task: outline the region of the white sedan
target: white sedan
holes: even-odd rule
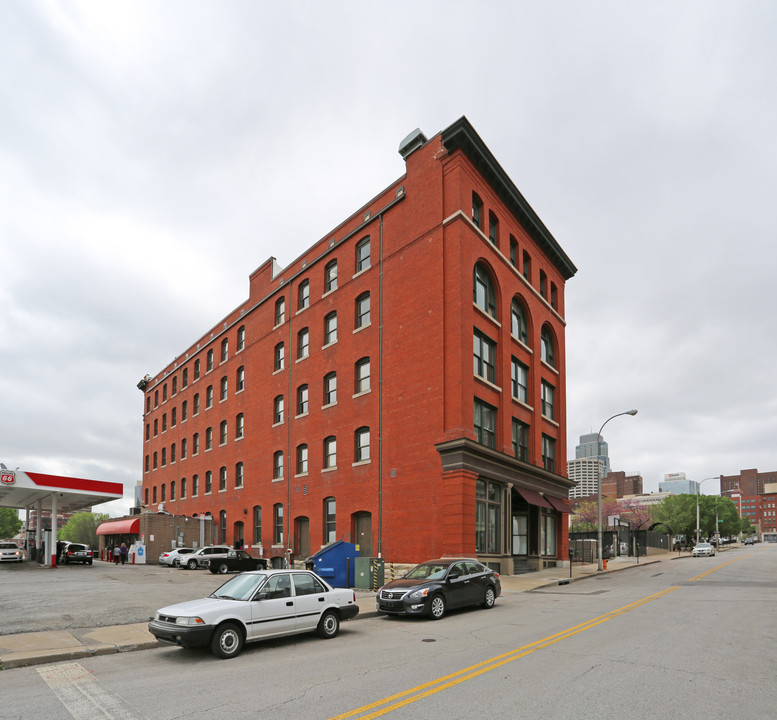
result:
[[[334,638],[339,630],[340,621],[355,617],[359,611],[354,590],[333,588],[314,573],[306,570],[284,570],[247,571],[230,579],[207,598],[180,603],[159,609],[148,626],[151,633],[160,641],[186,648],[207,647],[219,658],[237,657],[245,643],[275,637],[315,631],[323,638]]]
[[[692,557],[709,556],[715,556],[715,550],[713,546],[709,543],[705,542],[698,542],[694,547],[692,553]]]
[[[13,542],[0,542],[0,562],[22,562],[24,558],[24,552]]]

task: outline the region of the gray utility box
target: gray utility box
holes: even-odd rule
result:
[[[385,582],[385,562],[383,558],[365,557],[357,557],[355,560],[355,588],[360,589],[377,591]]]

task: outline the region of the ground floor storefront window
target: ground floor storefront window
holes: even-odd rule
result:
[[[478,553],[492,554],[499,553],[501,548],[501,535],[500,531],[502,514],[501,491],[498,483],[478,479],[476,486],[476,549]]]
[[[557,525],[555,513],[551,513],[543,510],[541,521],[541,537],[540,539],[541,553],[544,556],[556,557],[556,531]]]

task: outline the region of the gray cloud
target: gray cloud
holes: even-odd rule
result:
[[[1,263],[0,458],[25,468],[125,482],[128,494],[141,475],[142,401],[135,384],[147,372],[155,372],[248,296],[248,274],[272,255],[285,265],[405,170],[395,148],[416,125],[431,135],[465,113],[580,270],[566,288],[569,457],[582,433],[596,430],[609,415],[635,406],[637,417],[617,419],[604,430],[615,468],[642,471],[648,489],[656,489],[663,472],[686,471],[693,480],[750,467],[772,468],[777,406],[774,376],[775,222],[770,206],[775,184],[775,48],[772,35],[777,9],[762,3],[514,3],[402,2],[379,8],[357,3],[299,3],[278,7],[246,1],[217,5],[196,1],[164,3],[12,2],[0,4],[0,259]]]

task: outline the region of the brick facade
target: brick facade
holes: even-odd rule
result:
[[[546,498],[566,499],[571,484],[566,477],[566,406],[564,286],[576,269],[464,118],[437,135],[402,148],[407,173],[284,268],[270,259],[249,276],[249,298],[154,377],[144,377],[143,501],[152,512],[160,505],[177,515],[213,514],[217,540],[231,542],[241,535],[251,553],[274,557],[312,553],[332,538],[357,542],[365,553],[397,562],[415,562],[442,554],[476,556],[512,573],[512,558],[522,553],[537,565],[566,558],[567,517]],[[511,379],[513,359],[526,368],[526,399],[513,398]],[[510,332],[513,300],[522,307],[526,322],[525,338]],[[480,374],[473,373],[473,335],[490,349]],[[527,432],[526,453],[513,451],[513,420],[523,422]],[[472,301],[476,266],[493,291]],[[476,403],[486,419],[479,434],[473,421]],[[336,373],[336,398],[326,396],[330,373]],[[261,537],[254,537],[254,512],[261,507]],[[324,336],[332,328],[332,313],[336,313],[336,342]],[[325,285],[336,261],[336,289]],[[514,540],[514,530],[526,525],[526,540]],[[307,406],[299,409],[301,387],[307,386]],[[519,492],[522,486],[537,502],[531,505]],[[206,493],[206,473],[212,473],[212,489]],[[366,383],[358,368],[369,367]],[[479,228],[473,219],[479,201]]]

